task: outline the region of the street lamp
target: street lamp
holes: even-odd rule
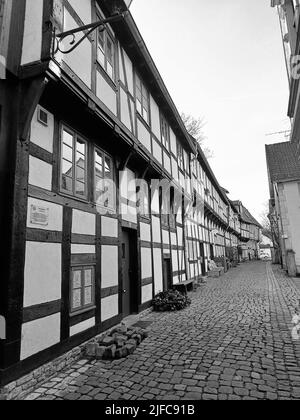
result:
[[[106,30],[106,25],[111,23],[116,22],[124,18],[128,12],[133,0],[113,0],[112,15],[106,19],[102,19],[96,22],[86,25],[67,31],[58,34],[54,33],[54,42],[53,55],[59,52],[63,54],[68,54],[75,50],[88,36],[98,28],[101,28],[101,32]],[[73,37],[69,42],[70,48],[67,50],[61,49],[62,42],[68,37]],[[80,32],[84,32],[84,34],[77,42],[75,35]]]

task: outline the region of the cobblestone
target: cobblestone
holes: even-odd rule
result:
[[[262,262],[245,263],[220,278],[211,279],[196,292],[192,294],[192,305],[184,311],[176,313],[149,313],[141,318],[152,323],[149,336],[134,353],[126,359],[114,362],[106,361],[89,362],[83,359],[44,384],[40,384],[27,398],[37,400],[55,399],[112,400],[146,399],[161,400],[173,399],[192,400],[215,400],[300,399],[300,341],[292,341],[291,330],[292,313],[299,301],[300,293],[293,280],[289,279],[278,267]]]

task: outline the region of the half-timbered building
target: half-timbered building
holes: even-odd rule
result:
[[[116,19],[115,6],[124,7],[123,0],[0,0],[1,16],[6,16],[0,28],[1,50],[5,65],[5,79],[0,81],[0,188],[3,199],[0,221],[4,248],[1,254],[1,313],[6,319],[6,340],[0,342],[0,380],[5,384],[118,323],[127,316],[148,308],[156,294],[177,284],[198,278],[207,272],[207,259],[226,256],[226,249],[239,247],[240,225],[238,213],[219,184],[201,150],[188,133],[131,15],[127,14],[121,19]],[[61,38],[60,33],[85,27],[75,38],[86,35],[75,48],[71,37]],[[90,24],[104,19],[110,19],[91,32]]]

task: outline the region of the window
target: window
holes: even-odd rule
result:
[[[48,126],[48,113],[40,107],[38,107],[37,116],[38,121],[42,124],[46,126]]]
[[[168,151],[170,148],[170,136],[169,127],[165,119],[161,116],[161,136],[163,145]]]
[[[179,167],[183,172],[184,168],[184,161],[183,150],[182,146],[178,143],[177,144],[177,148],[178,160]]]
[[[94,306],[95,302],[94,292],[95,288],[95,271],[94,267],[77,267],[72,269],[71,274],[71,311],[72,313],[84,310]]]
[[[149,124],[149,95],[147,90],[139,77],[136,74],[136,105],[137,111],[148,124]]]
[[[114,209],[115,207],[115,200],[116,194],[114,182],[113,171],[113,163],[112,158],[104,153],[104,152],[97,148],[95,151],[95,163],[94,161],[95,169],[95,178],[94,199],[96,204],[107,208]]]
[[[62,132],[61,151],[61,188],[62,192],[81,198],[87,198],[87,145],[85,141],[73,131],[63,128]]]
[[[97,56],[97,61],[113,81],[115,78],[115,45],[113,40],[108,31],[100,27],[98,30]]]

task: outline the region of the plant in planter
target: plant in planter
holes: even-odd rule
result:
[[[166,312],[183,310],[191,304],[191,300],[185,295],[175,290],[167,290],[169,291],[159,293],[154,299],[153,302],[154,311],[161,312]]]

